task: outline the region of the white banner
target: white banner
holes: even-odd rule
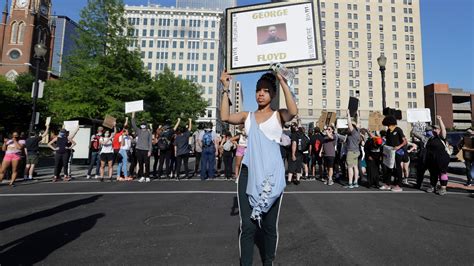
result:
[[[411,123],[420,122],[431,122],[431,118],[430,109],[426,108],[420,108],[418,109],[407,109],[407,122]]]
[[[125,104],[125,113],[139,112],[144,110],[144,106],[143,108],[144,103],[143,100],[139,100],[141,101],[127,102]]]
[[[76,130],[79,125],[79,121],[77,120],[73,120],[75,121],[64,121],[64,127],[66,130],[72,132],[70,131]]]

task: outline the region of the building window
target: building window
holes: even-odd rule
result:
[[[308,95],[311,96],[313,95],[313,90],[314,89],[310,88],[308,90]]]
[[[313,105],[313,100],[312,99],[308,99],[308,105],[311,106]]]
[[[309,116],[313,116],[313,109],[308,109],[308,114]]]

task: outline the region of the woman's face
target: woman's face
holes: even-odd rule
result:
[[[269,105],[272,99],[270,92],[270,89],[266,88],[261,88],[256,90],[256,100],[258,105],[260,106],[264,106]]]

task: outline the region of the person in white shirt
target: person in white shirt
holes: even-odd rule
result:
[[[104,177],[105,166],[106,162],[108,166],[108,176],[110,181],[112,181],[113,167],[114,153],[112,144],[113,138],[116,132],[116,130],[114,126],[114,131],[111,135],[109,131],[105,132],[104,136],[100,138],[101,149],[100,156],[101,163],[100,170],[100,181],[103,181]]]
[[[119,138],[120,148],[119,152],[120,156],[118,165],[117,170],[117,180],[120,181],[130,181],[134,179],[128,175],[127,166],[128,158],[128,154],[131,148],[132,140],[132,139],[129,135],[127,129],[124,129],[122,134]],[[121,177],[121,173],[123,170],[124,178]]]

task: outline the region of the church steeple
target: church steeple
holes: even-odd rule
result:
[[[7,23],[8,13],[8,0],[6,0],[4,9],[2,13],[2,21],[0,25],[0,61],[1,61],[3,53],[3,49],[5,37],[5,32]]]

